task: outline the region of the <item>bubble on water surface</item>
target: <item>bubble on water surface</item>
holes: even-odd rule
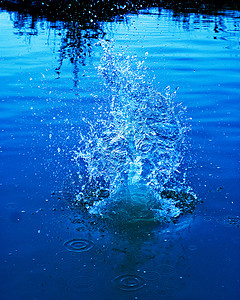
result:
[[[118,276],[112,280],[112,282],[116,288],[126,291],[135,291],[140,289],[144,287],[146,284],[145,280],[141,277],[137,275],[125,274],[127,275],[122,275]]]
[[[91,240],[81,239],[71,239],[73,240],[69,240],[64,243],[65,248],[69,251],[78,252],[85,252],[91,250],[93,248],[94,244]]]

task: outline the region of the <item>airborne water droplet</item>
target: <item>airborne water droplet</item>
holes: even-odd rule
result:
[[[178,181],[177,176],[181,177],[183,173],[179,171],[183,158],[183,153],[186,147],[185,142],[186,129],[181,120],[183,113],[180,105],[174,105],[175,92],[171,94],[170,86],[166,88],[163,95],[155,90],[146,69],[143,65],[143,61],[138,61],[137,58],[123,53],[114,53],[111,45],[101,40],[104,53],[97,71],[105,81],[105,85],[110,94],[110,99],[104,101],[105,105],[110,108],[109,112],[103,105],[104,119],[99,112],[99,119],[93,122],[87,118],[83,119],[89,131],[80,133],[79,149],[75,153],[75,158],[80,170],[84,170],[81,191],[76,197],[76,205],[85,207],[89,213],[108,217],[117,220],[116,216],[122,215],[120,219],[130,221],[155,220],[168,221],[177,218],[181,213],[190,212],[189,207],[193,208],[197,198],[188,192],[181,192],[185,177]],[[172,189],[163,197],[161,193],[170,185]]]

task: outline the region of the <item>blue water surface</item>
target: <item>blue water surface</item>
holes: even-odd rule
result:
[[[240,28],[238,11],[221,11],[214,15],[195,14],[177,15],[166,9],[142,10],[138,15],[129,15],[122,21],[98,23],[96,28],[78,28],[59,21],[52,23],[43,18],[33,22],[32,16],[22,16],[12,12],[0,11],[0,98],[1,102],[0,119],[1,134],[0,187],[1,191],[0,214],[1,233],[0,264],[1,271],[0,298],[4,300],[39,299],[168,299],[181,300],[223,299],[238,300],[240,293],[240,263],[239,259],[240,243],[239,227],[240,223],[239,188],[240,136],[239,116],[240,110]],[[199,200],[193,214],[180,218],[177,222],[163,225],[155,224],[110,225],[96,221],[68,208],[68,200],[74,196],[76,183],[75,176],[79,170],[73,158],[82,134],[88,131],[86,120],[93,124],[110,109],[109,95],[104,86],[104,82],[97,69],[104,52],[98,41],[102,39],[111,41],[115,53],[124,53],[144,62],[155,89],[162,94],[168,85],[173,93],[177,89],[175,101],[186,108],[184,123],[190,129],[186,135],[184,159],[185,180]]]

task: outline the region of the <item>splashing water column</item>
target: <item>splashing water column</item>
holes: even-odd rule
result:
[[[158,220],[170,220],[179,216],[183,210],[178,205],[178,197],[164,198],[160,195],[164,189],[168,189],[172,178],[176,179],[173,190],[180,190],[175,175],[183,159],[184,137],[185,130],[179,119],[181,107],[177,111],[173,101],[175,94],[171,94],[168,87],[164,96],[155,90],[142,62],[137,61],[135,57],[126,56],[122,53],[114,54],[111,44],[101,41],[104,52],[98,70],[105,81],[105,85],[110,95],[109,99],[110,109],[105,119],[99,119],[95,125],[88,120],[89,130],[88,135],[81,133],[80,147],[77,157],[84,161],[90,182],[98,182],[101,177],[108,187],[108,197],[89,201],[88,212],[97,215],[113,218],[112,211],[116,213],[118,217],[128,221],[143,219]]]

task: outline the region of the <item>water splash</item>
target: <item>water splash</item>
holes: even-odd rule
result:
[[[182,161],[185,148],[185,138],[186,128],[181,121],[183,111],[182,107],[174,103],[175,93],[171,94],[168,86],[163,95],[155,90],[144,65],[144,61],[138,61],[136,57],[114,52],[112,47],[109,43],[101,42],[104,52],[98,70],[99,75],[104,78],[106,87],[110,93],[110,103],[107,115],[103,118],[99,117],[98,121],[94,123],[89,120],[84,119],[89,129],[87,134],[82,132],[78,149],[75,153],[75,158],[82,171],[84,166],[84,172],[79,172],[82,183],[81,191],[77,195],[74,203],[87,209],[89,213],[113,219],[117,217],[121,219],[133,222],[141,220],[168,220],[173,219],[186,212],[185,207],[195,206],[196,197],[187,190],[180,189],[176,179]],[[174,180],[175,186],[168,190]]]

